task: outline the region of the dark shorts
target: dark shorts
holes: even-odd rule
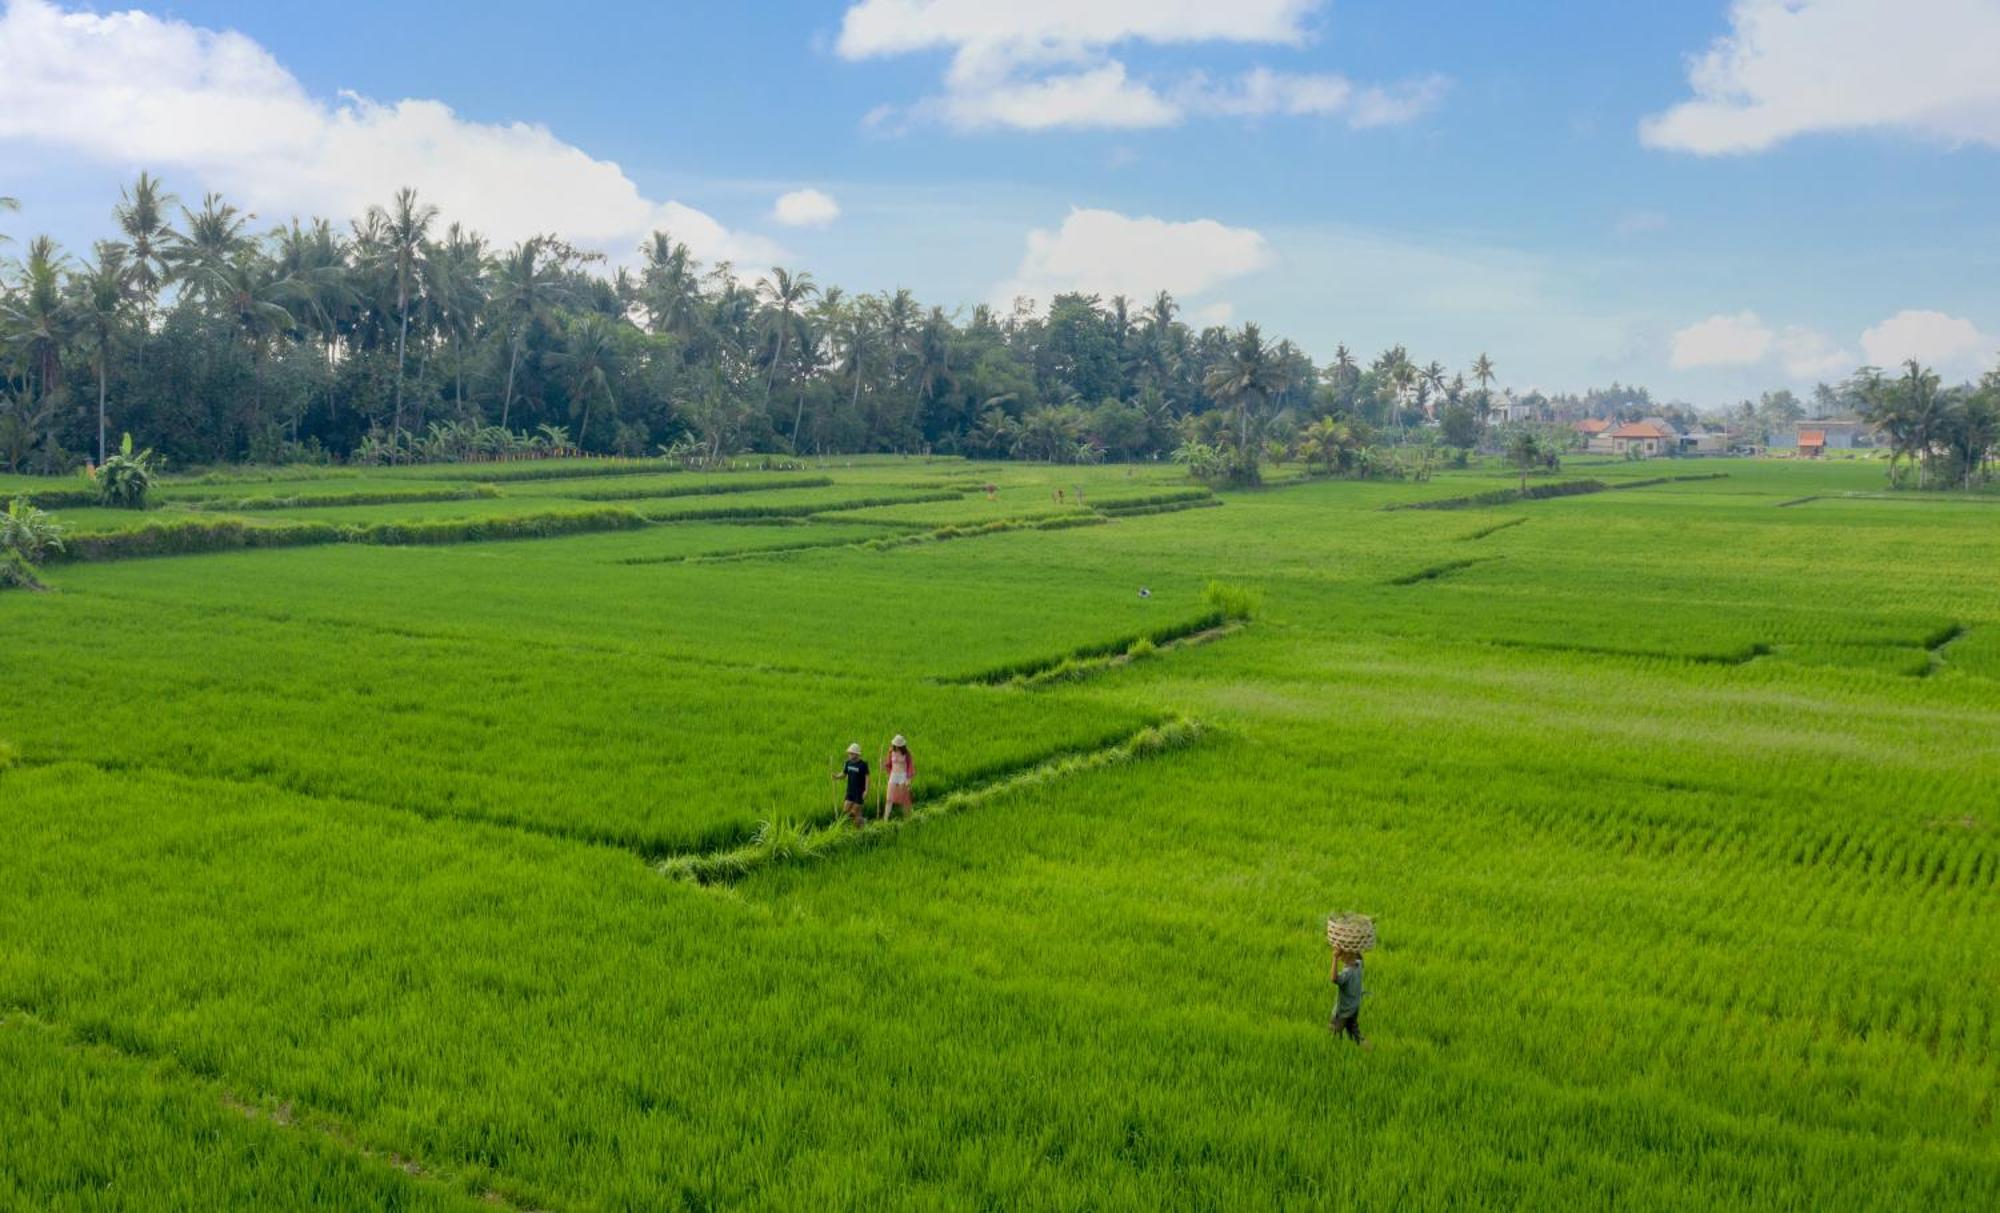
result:
[[[1344,1016],[1336,1010],[1330,1021],[1330,1027],[1336,1035],[1345,1034],[1357,1043],[1362,1043],[1364,1039],[1359,1028],[1358,1010]]]

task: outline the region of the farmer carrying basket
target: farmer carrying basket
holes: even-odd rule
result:
[[[1373,1045],[1364,1038],[1359,1027],[1359,1012],[1364,995],[1363,954],[1373,949],[1376,943],[1375,927],[1369,916],[1353,913],[1330,915],[1327,925],[1327,939],[1333,950],[1331,980],[1336,990],[1336,999],[1329,1026],[1336,1035],[1346,1035],[1363,1049],[1372,1049]]]

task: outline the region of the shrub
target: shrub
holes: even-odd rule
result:
[[[1133,661],[1143,660],[1156,654],[1159,647],[1148,637],[1140,637],[1129,645],[1124,656]]]
[[[1249,620],[1262,609],[1262,594],[1258,591],[1245,587],[1219,582],[1210,582],[1206,588],[1204,598],[1206,603],[1221,613],[1226,619]]]
[[[146,509],[154,473],[154,455],[150,449],[135,453],[132,437],[129,432],[122,436],[119,453],[109,456],[97,471],[95,478],[100,504],[113,508]]]
[[[51,553],[59,553],[64,549],[63,528],[49,514],[29,503],[25,497],[16,496],[0,516],[0,589],[11,588],[41,589],[41,585],[34,567]]]

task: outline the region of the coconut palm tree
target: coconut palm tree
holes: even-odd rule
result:
[[[18,212],[20,205],[18,198],[10,196],[0,196],[0,212]],[[0,244],[11,243],[10,238],[0,232]]]
[[[453,222],[442,242],[427,249],[423,264],[424,294],[436,310],[439,329],[444,333],[453,356],[454,412],[463,417],[465,348],[474,340],[487,300],[487,275],[490,264],[483,238]]]
[[[1249,419],[1254,406],[1260,405],[1279,386],[1278,371],[1256,323],[1246,323],[1232,343],[1224,359],[1208,371],[1204,379],[1204,389],[1219,404],[1234,411],[1238,430],[1237,455],[1240,473],[1247,478],[1254,477],[1256,470],[1256,456],[1248,435]]]
[[[402,433],[405,357],[412,297],[420,283],[419,268],[430,226],[438,216],[437,207],[419,204],[415,189],[406,187],[397,192],[390,208],[370,207],[369,217],[381,226],[386,239],[380,252],[382,267],[393,277],[399,320],[397,347],[397,368],[392,439]]]
[[[182,225],[180,230],[166,233],[166,243],[161,255],[168,270],[167,279],[186,283],[194,297],[205,299],[204,292],[216,274],[255,250],[255,242],[246,232],[248,222],[256,216],[241,212],[213,192],[204,196],[201,211],[195,212],[181,207]]]
[[[610,374],[616,363],[616,342],[611,321],[598,312],[586,312],[569,321],[564,330],[562,347],[544,356],[543,363],[558,375],[564,385],[571,415],[579,417],[576,443],[582,447],[587,443],[589,422],[594,405],[601,398],[614,410],[617,404],[610,385]]]
[[[290,306],[303,302],[310,294],[308,287],[280,271],[277,264],[266,258],[243,258],[207,272],[201,289],[219,311],[233,320],[250,351],[253,376],[252,414],[261,417],[262,371],[267,348],[272,339],[296,327]]]
[[[126,259],[126,245],[107,242],[98,244],[96,262],[70,279],[68,305],[79,335],[90,353],[97,386],[97,463],[101,466],[108,456],[107,421],[108,374],[111,353],[125,335],[133,301],[127,286],[134,278]]]
[[[1491,383],[1496,377],[1495,365],[1485,352],[1480,352],[1471,368],[1474,380],[1479,383],[1482,394],[1487,392]]]
[[[645,260],[640,277],[640,305],[647,314],[650,332],[678,337],[686,347],[701,319],[701,294],[699,280],[699,262],[693,259],[687,246],[674,240],[666,232],[654,232],[642,251]]]
[[[769,326],[776,329],[777,339],[767,378],[763,404],[767,412],[779,365],[783,359],[787,339],[797,320],[800,306],[818,293],[810,272],[794,274],[782,267],[773,267],[769,276],[759,282],[756,295],[768,308]],[[797,450],[799,420],[795,419],[792,441],[793,449]]]
[[[549,238],[534,236],[518,244],[501,258],[493,279],[488,312],[504,324],[508,337],[509,358],[499,425],[508,427],[518,366],[528,331],[536,322],[546,320],[556,305],[568,298],[569,292],[559,273],[559,261],[550,255],[552,248]]]
[[[20,285],[11,297],[0,295],[0,339],[13,349],[26,370],[28,399],[46,401],[62,388],[62,349],[69,336],[70,316],[61,290],[68,259],[49,236],[31,239],[23,265]]]
[[[134,184],[121,192],[121,202],[113,212],[123,237],[124,261],[132,288],[137,294],[142,316],[149,317],[158,292],[170,273],[171,265],[168,257],[175,237],[166,217],[167,208],[177,203],[176,197],[162,188],[158,180],[142,171]]]

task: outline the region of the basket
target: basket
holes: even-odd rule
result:
[[[1376,944],[1376,932],[1371,917],[1356,913],[1330,915],[1327,925],[1327,941],[1337,950],[1345,953],[1358,954],[1372,950]]]

